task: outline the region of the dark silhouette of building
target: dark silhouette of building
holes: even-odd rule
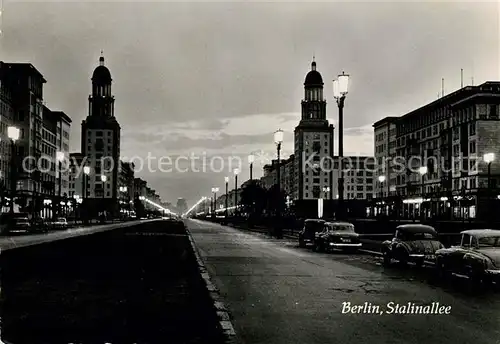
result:
[[[104,57],[100,56],[99,65],[95,69],[92,76],[92,93],[89,97],[89,113],[86,119],[82,121],[81,148],[83,155],[87,157],[88,164],[91,169],[87,184],[88,188],[86,193],[89,197],[89,201],[102,210],[116,214],[118,210],[119,177],[118,173],[120,165],[120,126],[115,116],[114,109],[115,99],[111,91],[112,80],[110,71],[104,64]],[[106,181],[102,181],[102,176],[106,177]]]

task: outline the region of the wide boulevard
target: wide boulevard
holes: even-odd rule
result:
[[[433,274],[431,268],[401,267],[384,267],[378,258],[365,254],[315,253],[308,249],[300,249],[293,241],[270,239],[265,236],[207,222],[191,220],[185,220],[201,256],[231,315],[234,328],[241,342],[250,344],[335,343],[398,343],[414,344],[429,343],[475,343],[500,344],[500,302],[497,292],[489,290],[477,290],[464,281],[439,281]],[[450,314],[435,315],[409,314],[343,314],[343,302],[349,302],[353,305],[371,304],[387,311],[386,305],[391,302],[403,306],[410,302],[421,305],[437,302],[443,306],[451,306]]]

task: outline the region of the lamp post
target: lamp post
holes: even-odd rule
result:
[[[491,189],[491,165],[492,163],[495,159],[495,154],[493,153],[487,153],[483,155],[483,160],[488,164],[487,179],[488,177],[487,182],[488,189]]]
[[[89,166],[85,166],[83,169],[84,173],[83,178],[83,198],[84,200],[88,197],[87,192],[87,180],[90,173],[90,168]]]
[[[77,207],[79,203],[81,200],[80,196],[78,194],[74,194],[76,195],[73,195],[73,199],[74,203],[73,212],[74,223],[76,224],[77,218]]]
[[[255,160],[255,156],[252,152],[248,157],[248,161],[250,170],[250,180],[253,180],[253,164]]]
[[[103,190],[102,197],[104,200],[105,196],[105,186],[106,186],[105,184],[107,180],[107,176],[105,175],[101,175],[101,182],[103,183],[102,186]]]
[[[65,156],[64,152],[60,151],[59,150],[56,154],[56,159],[58,163],[58,172],[59,176],[58,181],[58,209],[57,213],[59,217],[60,216],[61,210],[60,204],[62,197],[62,162],[65,158]]]
[[[228,200],[229,202],[228,195],[228,191],[229,177],[226,176],[224,179],[225,179],[225,217],[227,221],[228,215]]]
[[[380,190],[380,198],[382,199],[384,195],[383,194],[383,183],[384,183],[386,179],[385,175],[380,175],[378,178]]]
[[[322,188],[323,194],[323,198],[328,200],[329,197],[328,196],[330,191],[330,187],[327,186]]]
[[[10,208],[10,214],[14,213],[14,200],[16,192],[17,185],[16,156],[17,151],[15,145],[16,141],[19,139],[20,133],[20,129],[11,125],[8,129],[8,136],[11,141],[11,161],[10,176],[11,184],[10,188],[11,193]]]
[[[491,165],[492,163],[495,159],[495,154],[493,153],[487,153],[483,155],[483,159],[488,165],[487,176],[488,196],[488,212],[491,212],[492,206],[490,203],[492,202],[491,197],[492,192],[491,187],[492,189],[491,180]]]
[[[421,195],[422,199],[421,208],[421,213],[423,213],[423,206],[425,199],[425,186],[424,177],[428,170],[427,166],[421,166],[419,169],[419,173],[421,176]]]
[[[124,195],[127,191],[127,187],[125,186],[121,186],[120,185],[119,190],[121,194],[121,198],[120,204],[121,204],[123,204],[121,202],[125,202],[125,198]],[[122,209],[122,206],[121,205],[120,206],[120,214]],[[124,208],[123,210],[125,210]]]
[[[212,206],[213,213],[213,217],[217,216],[216,215],[216,209],[217,205],[216,203],[217,197],[217,193],[219,190],[219,188],[218,187],[214,187],[213,189],[212,187],[213,199],[213,208]]]
[[[338,142],[339,170],[338,189],[339,195],[339,216],[342,217],[344,216],[344,179],[343,172],[344,174],[343,157],[343,111],[345,100],[348,90],[349,75],[348,75],[343,72],[338,77],[338,79],[333,81],[333,89],[334,97],[338,105],[339,112],[338,131]]]
[[[386,179],[385,175],[380,175],[378,178],[380,190],[380,199],[382,203],[383,197],[383,185]],[[381,203],[380,203],[381,205],[383,204]]]
[[[276,238],[282,238],[280,218],[281,212],[281,192],[280,167],[280,157],[281,147],[283,140],[284,133],[282,129],[278,129],[274,134],[274,141],[276,145],[277,149],[277,168],[276,172],[277,178],[277,196],[276,219]]]
[[[235,213],[234,211],[235,216],[237,216],[238,206],[238,175],[240,171],[237,167],[235,170],[234,168],[235,184]]]
[[[105,189],[106,184],[105,184],[107,180],[107,176],[105,175],[101,175],[102,189],[102,198],[103,214],[102,221],[104,221],[106,216],[106,207],[104,203],[105,193]]]
[[[84,166],[83,171],[84,171],[83,180],[83,205],[84,203],[83,209],[85,209],[85,211],[84,220],[86,224],[88,221],[89,214],[88,213],[88,203],[87,199],[89,195],[88,195],[87,191],[88,187],[88,180],[90,173],[91,170],[89,166]]]

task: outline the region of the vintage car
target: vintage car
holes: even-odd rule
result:
[[[317,232],[322,231],[324,226],[325,221],[320,219],[306,219],[304,222],[304,227],[299,233],[298,239],[299,243],[299,247],[306,247],[307,244],[314,244],[315,237]]]
[[[461,232],[461,241],[459,245],[441,249],[436,252],[436,267],[442,276],[445,276],[452,273],[461,276],[465,276],[476,282],[489,282],[496,280],[500,277],[500,230],[484,229],[476,229]]]
[[[412,262],[419,266],[423,265],[425,260],[429,260],[434,261],[436,251],[444,247],[442,243],[438,240],[438,235],[434,228],[430,226],[418,224],[406,224],[404,225],[399,225],[396,229],[395,235],[393,239],[384,241],[382,245],[382,249],[384,264],[389,265],[393,259],[398,261],[400,264],[405,265],[409,262]]]
[[[313,248],[316,251],[330,251],[336,249],[347,251],[355,251],[361,247],[362,245],[359,239],[359,234],[355,233],[355,228],[353,224],[346,222],[326,222],[324,225],[323,231],[317,233],[316,236]]]
[[[51,227],[54,229],[67,229],[69,226],[66,218],[62,217],[58,217],[51,223]]]

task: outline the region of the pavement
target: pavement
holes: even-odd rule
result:
[[[500,344],[500,299],[496,290],[477,289],[466,280],[440,281],[429,267],[419,268],[412,266],[405,268],[396,266],[384,267],[379,257],[367,254],[315,253],[308,249],[298,248],[296,241],[289,239],[271,239],[262,234],[249,232],[198,220],[188,219],[186,223],[200,255],[227,309],[238,340],[246,344],[292,344],[357,343],[402,344],[441,343],[468,344],[473,343]],[[388,314],[390,301],[393,308],[397,305],[404,306],[409,302],[419,305],[429,305],[435,302],[450,307],[450,314]],[[346,313],[348,306],[365,306],[371,306],[356,314]]]

